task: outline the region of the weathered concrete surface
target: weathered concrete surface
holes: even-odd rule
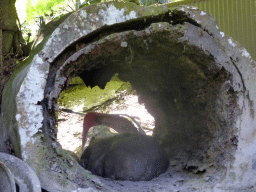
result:
[[[141,7],[134,4],[106,3],[86,7],[70,15],[51,33],[45,36],[43,40],[38,39],[34,52],[13,76],[4,90],[1,118],[1,133],[2,141],[8,140],[12,143],[16,155],[23,158],[36,172],[41,182],[42,187],[50,191],[95,190],[99,188],[103,191],[113,190],[124,191],[129,187],[120,188],[113,184],[109,185],[82,168],[62,149],[56,141],[55,114],[59,92],[67,86],[70,78],[79,75],[87,85],[103,87],[116,72],[122,80],[129,81],[139,94],[141,102],[145,103],[147,109],[155,117],[156,125],[153,136],[157,138],[169,155],[171,163],[170,171],[175,170],[174,177],[180,172],[185,173],[181,176],[184,180],[183,185],[174,185],[174,180],[163,183],[170,183],[168,189],[184,191],[251,191],[256,182],[255,176],[256,162],[254,102],[256,98],[256,90],[254,89],[256,65],[245,49],[231,39],[220,32],[216,23],[209,15],[194,8],[181,7],[170,11],[166,6],[146,7]],[[202,176],[195,175],[194,183],[187,182],[187,170]],[[1,151],[7,151],[4,142],[0,143]],[[135,186],[129,190],[136,190]],[[201,179],[208,181],[202,183]]]
[[[36,174],[25,162],[18,158],[14,156],[5,153],[1,153],[0,151],[0,162],[4,163],[4,164],[10,172],[10,173],[14,178],[16,182],[16,183],[19,187],[19,191],[22,192],[32,191],[35,192],[41,192],[41,187],[40,182]],[[3,188],[1,188],[2,186],[0,188],[3,191],[8,191],[7,189]],[[15,187],[15,183],[14,181],[14,185]],[[12,191],[13,190],[8,190],[10,191]]]

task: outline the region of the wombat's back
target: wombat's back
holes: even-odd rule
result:
[[[105,177],[118,180],[131,180],[133,181],[150,180],[158,176],[166,171],[169,165],[169,160],[165,152],[157,141],[155,141],[152,137],[139,134],[124,133],[124,134],[117,135],[112,137],[99,140],[94,142],[86,149],[82,155],[80,162],[83,167],[89,170],[94,174]]]

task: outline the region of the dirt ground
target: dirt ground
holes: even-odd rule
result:
[[[62,146],[62,148],[70,151],[74,151],[81,146],[82,142],[82,130],[83,120],[84,116],[79,115],[60,111],[59,114],[58,119],[66,120],[58,122],[58,133],[57,138],[59,142]],[[153,130],[155,124],[154,119],[147,111],[144,104],[138,104],[138,97],[134,95],[126,95],[124,98],[124,102],[121,106],[115,103],[114,103],[108,108],[109,114],[126,114],[132,116],[140,124],[142,128],[145,127]],[[94,129],[89,129],[89,139],[100,131]],[[152,131],[148,130],[144,130],[148,135],[152,135]],[[73,111],[82,111],[78,106],[73,109]],[[64,108],[61,105],[60,108]],[[101,126],[95,126],[98,127],[103,127]],[[113,132],[115,131],[111,129]]]

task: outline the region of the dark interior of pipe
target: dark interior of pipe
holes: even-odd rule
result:
[[[153,50],[147,54],[138,54],[131,66],[124,65],[115,63],[98,69],[94,69],[80,73],[79,75],[84,81],[86,85],[94,86],[98,84],[102,89],[117,71],[120,79],[126,81],[130,82],[139,95],[140,102],[144,103],[147,109],[155,119],[156,123],[154,131],[154,136],[159,138],[159,141],[164,147],[168,153],[170,158],[177,158],[184,163],[184,169],[201,171],[205,173],[206,169],[198,168],[204,164],[204,167],[217,167],[221,165],[227,160],[231,160],[232,156],[230,152],[237,147],[232,142],[236,136],[231,138],[232,132],[231,127],[233,115],[232,114],[235,107],[236,97],[232,87],[225,83],[230,79],[230,74],[228,74],[224,68],[219,69],[214,69],[214,62],[212,58],[202,59],[208,66],[197,62],[200,58],[200,54],[194,55],[172,55],[159,47],[158,51],[163,54],[160,56],[154,55]],[[221,116],[229,114],[228,118]]]
[[[158,42],[146,51],[142,49],[141,51],[137,50],[133,57],[133,62],[120,62],[119,58],[115,63],[115,58],[108,57],[108,60],[101,64],[102,59],[98,60],[96,67],[89,70],[85,70],[77,74],[84,82],[88,86],[97,86],[104,88],[106,84],[116,72],[121,80],[130,82],[132,86],[138,93],[140,102],[144,103],[149,113],[154,117],[156,122],[153,136],[157,138],[169,155],[170,160],[174,160],[178,164],[185,170],[195,173],[204,173],[209,169],[217,169],[233,158],[232,153],[236,148],[236,143],[237,139],[233,132],[233,120],[235,117],[236,99],[236,95],[232,87],[229,83],[231,76],[223,67],[219,69],[211,56],[202,58],[203,53],[198,50],[194,47],[195,51],[188,50],[182,51],[184,48],[182,44],[177,44],[175,48],[169,49],[167,45],[163,46],[163,42]]]

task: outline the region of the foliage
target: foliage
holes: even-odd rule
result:
[[[36,4],[32,2],[30,1],[32,0],[28,0],[26,8],[27,18],[25,19],[29,22],[33,22],[36,17],[41,16],[47,15],[51,15],[53,11],[57,11],[58,9],[58,5],[62,5],[66,0],[38,0]]]
[[[120,88],[122,86],[123,82],[119,81],[110,81],[106,86],[104,90],[100,89],[98,86],[91,88],[87,87],[84,85],[78,85],[70,87],[68,89],[61,92],[58,100],[59,104],[71,109],[78,106],[79,105],[83,105],[84,103],[84,110],[87,110],[92,107],[96,105],[100,105],[110,99],[114,98],[116,90]]]
[[[131,95],[136,93],[136,91],[132,89],[130,82],[124,82],[119,79],[117,74],[112,77],[112,79],[107,84],[104,90],[100,89],[98,86],[91,88],[87,87],[76,79],[74,81],[72,80],[67,90],[64,90],[60,93],[58,101],[58,105],[77,111],[77,108],[81,108],[80,110],[86,111],[93,108],[93,110],[106,110],[113,102],[122,103],[122,98],[124,93],[128,93]],[[78,106],[83,106],[82,108]]]

